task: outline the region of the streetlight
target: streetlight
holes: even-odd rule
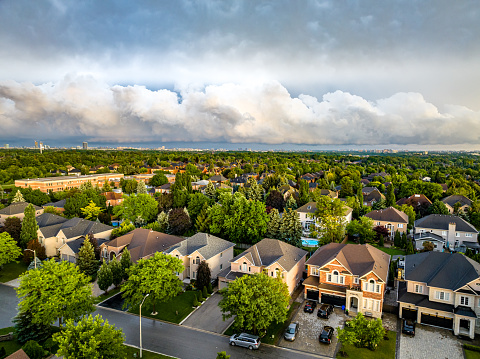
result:
[[[34,254],[34,265],[35,269],[37,269],[36,256],[36,251],[31,249],[28,249],[28,248],[23,251],[32,251]]]
[[[141,308],[145,300],[149,295],[151,293],[147,293],[149,294],[146,294],[141,303],[139,307],[139,311],[140,325],[140,358],[142,358],[142,333],[141,316]]]

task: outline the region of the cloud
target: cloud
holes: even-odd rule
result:
[[[337,91],[324,94],[321,99],[305,94],[293,97],[284,86],[274,81],[246,84],[228,83],[203,87],[195,86],[185,86],[176,92],[164,89],[154,91],[142,86],[111,86],[91,76],[70,74],[58,82],[36,85],[26,82],[0,81],[0,136],[4,139],[15,137],[28,139],[37,138],[65,140],[81,137],[91,141],[118,143],[156,141],[160,142],[177,141],[195,141],[280,144],[284,143],[305,144],[363,145],[404,144],[444,145],[465,144],[478,144],[480,137],[480,113],[463,106],[445,105],[443,112],[418,93],[397,93],[387,98],[370,101],[347,92]]]

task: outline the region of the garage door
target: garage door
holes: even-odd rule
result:
[[[312,300],[318,301],[319,299],[319,291],[317,290],[313,290],[307,289],[307,299]]]
[[[342,306],[346,305],[346,299],[347,298],[338,296],[330,295],[322,293],[321,298],[321,303],[334,305],[335,306]]]
[[[424,314],[422,312],[421,317],[421,323],[423,324],[435,326],[444,328],[448,329],[452,329],[453,327],[453,319],[439,316]]]
[[[405,319],[413,321],[417,321],[417,310],[407,309],[408,308],[403,308],[402,311],[402,317]]]

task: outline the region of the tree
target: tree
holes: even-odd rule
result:
[[[153,312],[155,312],[155,304],[167,301],[175,296],[182,291],[182,283],[175,273],[183,272],[184,268],[180,259],[156,251],[154,256],[148,259],[141,259],[135,264],[130,267],[128,271],[129,278],[122,286],[123,298],[125,298],[125,305],[138,306],[147,293],[149,295],[144,303],[148,306],[153,306]]]
[[[343,239],[345,231],[345,208],[342,202],[337,199],[332,199],[327,196],[317,196],[317,209],[313,216],[316,220],[316,226],[321,237],[322,243],[338,242]]]
[[[387,208],[386,201],[386,200],[382,198],[377,202],[373,203],[372,208],[372,210],[378,210],[385,209]]]
[[[31,263],[34,258],[34,254],[38,259],[42,260],[46,259],[46,252],[45,247],[40,244],[38,240],[35,239],[30,241],[27,245],[27,249],[30,249],[30,251],[25,250],[23,253],[23,262],[27,264]],[[35,253],[33,252],[31,251],[35,251]]]
[[[379,242],[379,243],[384,241],[385,237],[387,237],[389,233],[389,230],[383,226],[375,226],[373,229],[373,230],[376,234],[376,238]]]
[[[14,197],[13,198],[11,203],[25,202],[24,198],[20,190],[17,190],[17,191]]]
[[[162,212],[158,214],[157,218],[158,230],[160,232],[167,232],[168,228],[168,213],[166,213],[162,211]]]
[[[42,267],[36,270],[28,271],[20,276],[20,285],[17,291],[17,295],[20,299],[19,310],[23,312],[31,311],[32,315],[32,323],[53,324],[58,318],[61,324],[62,318],[78,320],[81,316],[94,311],[92,292],[88,277],[81,273],[75,264],[65,261],[57,262],[53,259],[44,262]]]
[[[297,203],[293,195],[289,195],[285,205],[285,208],[289,209],[293,209],[294,210],[298,208]]]
[[[416,215],[415,211],[413,207],[407,204],[401,205],[399,209],[407,215],[409,219],[409,222],[407,226],[408,230],[412,229],[413,228],[416,217]]]
[[[128,279],[128,270],[132,264],[130,252],[129,252],[128,248],[125,248],[122,252],[120,263],[122,268],[123,274],[123,278],[124,280]]]
[[[168,179],[167,178],[164,174],[160,173],[157,173],[150,179],[149,184],[150,186],[157,187],[161,186],[168,183]]]
[[[402,233],[401,244],[401,248],[406,249],[408,242],[408,240],[406,232],[404,232]]]
[[[212,182],[210,180],[206,187],[205,192],[205,194],[211,201],[215,201],[216,195],[216,191],[214,186]]]
[[[38,240],[38,234],[37,232],[39,227],[35,218],[35,210],[32,204],[29,204],[24,211],[24,218],[22,222],[22,227],[20,235],[20,243],[22,248],[26,248],[28,242],[32,240]]]
[[[366,242],[370,241],[374,238],[375,234],[373,230],[373,220],[370,218],[362,216],[357,220],[353,220],[347,224],[346,229],[347,233],[351,236],[358,235],[359,241],[362,244]]]
[[[103,209],[98,206],[91,200],[89,204],[89,205],[84,208],[80,209],[85,219],[95,221],[98,217],[101,212],[103,212]]]
[[[217,356],[216,359],[228,359],[232,356],[231,355],[227,355],[225,351],[221,351],[223,352],[217,352]]]
[[[103,193],[110,192],[112,190],[110,185],[107,180],[106,182],[105,180],[105,182],[102,187],[102,191]]]
[[[113,283],[113,279],[112,272],[108,264],[104,259],[102,264],[103,265],[101,265],[97,275],[97,283],[99,288],[105,292],[106,295],[108,289]]]
[[[398,230],[396,232],[395,230],[394,241],[394,246],[399,248],[403,245],[402,244],[401,236]]]
[[[344,344],[349,344],[361,348],[368,348],[372,350],[376,349],[378,345],[383,339],[386,333],[382,323],[382,320],[378,318],[373,320],[367,320],[362,313],[358,313],[356,317],[351,320],[349,326],[343,329],[337,327],[337,338]]]
[[[209,266],[207,262],[205,261],[201,261],[197,269],[197,275],[196,286],[200,289],[206,288],[210,282],[211,280],[211,271]]]
[[[108,321],[104,321],[100,315],[93,317],[90,315],[84,317],[76,323],[70,319],[66,321],[65,326],[62,331],[54,334],[53,339],[59,346],[57,355],[62,356],[66,359],[86,358],[97,359],[106,359],[127,358],[126,350],[123,344],[125,338],[121,329],[117,329],[114,325],[110,325]]]
[[[265,206],[270,206],[276,209],[280,212],[283,212],[285,206],[285,202],[283,196],[279,191],[273,190],[268,194],[268,195],[265,201]]]
[[[423,244],[423,250],[424,252],[429,251],[433,251],[434,247],[434,244],[432,242],[428,241],[424,241]]]
[[[295,246],[300,247],[301,245],[302,227],[299,216],[297,211],[289,209],[284,212],[283,217],[281,223],[280,232],[283,238],[289,243]]]
[[[14,324],[14,330],[16,338],[19,343],[23,344],[30,340],[43,341],[51,336],[51,327],[49,324],[39,323],[34,323],[32,320],[32,311],[19,311],[13,320]]]
[[[120,261],[117,260],[115,256],[114,256],[112,260],[110,260],[109,264],[108,264],[112,274],[112,283],[117,287],[120,285],[125,275],[121,264]]]
[[[22,226],[21,221],[20,219],[14,216],[5,219],[3,230],[5,232],[9,233],[12,238],[20,245],[20,235]]]
[[[393,184],[390,184],[387,189],[386,200],[386,207],[394,206],[396,204],[396,200],[394,191],[394,187]]]
[[[428,213],[433,214],[441,214],[448,215],[449,213],[448,209],[445,204],[441,201],[439,200],[435,200],[428,210]]]
[[[267,227],[266,237],[274,239],[281,239],[283,238],[282,231],[282,220],[277,209],[273,208],[275,209],[272,209],[268,216],[269,218],[268,222]]]
[[[254,177],[249,177],[245,186],[245,194],[246,198],[250,200],[259,201],[263,200],[263,193],[264,195],[263,187],[257,183]],[[282,208],[283,210],[283,205]]]
[[[135,228],[135,226],[128,220],[126,220],[121,223],[119,227],[112,230],[111,235],[111,239],[113,239],[124,235],[134,230]]]
[[[53,206],[46,206],[48,207],[44,207],[44,213],[48,213],[63,217],[63,211]]]
[[[147,194],[139,194],[135,195],[125,196],[123,203],[120,205],[115,207],[115,213],[125,219],[128,219],[131,223],[135,223],[135,222],[139,216],[146,222],[148,223],[154,220],[158,213],[158,204],[156,200]]]
[[[299,189],[299,193],[298,206],[302,206],[307,203],[309,202],[309,186],[307,182],[307,181],[300,179],[298,182]]]
[[[235,320],[233,326],[234,330],[245,330],[254,332],[266,330],[272,322],[279,323],[283,322],[287,319],[288,306],[290,298],[287,286],[279,276],[275,278],[271,277],[264,273],[259,273],[238,278],[229,284],[224,290],[222,294],[223,297],[219,304],[225,320],[235,315]]]
[[[22,348],[22,349],[28,357],[28,358],[33,359],[41,359],[45,357],[46,352],[38,342],[34,340],[30,340],[25,343],[25,344]]]
[[[411,242],[410,240],[406,248],[406,254],[408,255],[416,253],[414,251],[414,250],[413,246]]]
[[[4,265],[8,263],[16,260],[22,253],[21,249],[18,247],[17,242],[6,232],[2,232],[4,233],[0,233],[0,269]]]
[[[170,233],[174,235],[183,235],[191,226],[191,222],[189,214],[185,208],[174,208],[169,212],[168,217],[168,228]]]
[[[187,207],[190,218],[192,223],[195,223],[197,217],[203,209],[204,205],[209,203],[210,202],[209,198],[204,195],[200,193],[194,193],[189,195],[188,207]]]
[[[90,277],[94,279],[96,275],[98,268],[98,261],[96,260],[93,246],[90,241],[88,234],[84,240],[82,245],[79,250],[77,264],[81,272]]]
[[[147,189],[144,181],[140,180],[139,180],[137,184],[136,193],[139,194],[148,194]]]

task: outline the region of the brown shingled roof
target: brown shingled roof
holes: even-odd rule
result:
[[[385,209],[379,210],[374,210],[364,215],[367,217],[377,221],[385,221],[390,222],[409,223],[408,215],[401,211],[393,207],[390,207]]]
[[[30,359],[30,357],[22,350],[24,349],[20,349],[15,352],[4,359]]]

